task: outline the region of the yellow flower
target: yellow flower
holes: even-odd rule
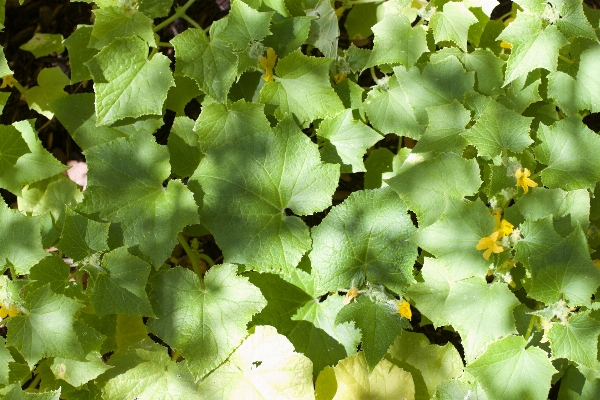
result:
[[[13,317],[19,314],[20,313],[20,309],[16,307],[14,305],[10,307],[0,306],[0,319],[3,319],[7,317]]]
[[[507,42],[503,41],[501,41],[500,46],[501,47],[505,49],[512,49],[513,45]]]
[[[524,169],[520,168],[515,172],[515,176],[517,180],[516,186],[518,186],[522,187],[525,193],[528,193],[529,187],[537,187],[538,185],[537,183],[530,179],[528,178],[531,174],[531,172],[526,168]]]
[[[500,232],[496,231],[489,236],[481,239],[476,246],[476,250],[484,250],[483,257],[488,261],[492,253],[500,253],[504,251],[503,247],[497,244],[497,242]]]
[[[401,301],[403,302],[397,304],[397,313],[406,318],[410,320],[412,316],[412,310],[411,312],[410,304],[405,300]]]
[[[353,299],[357,297],[359,294],[359,292],[357,288],[353,287],[347,292],[343,302],[344,305],[347,305],[351,303]]]
[[[498,238],[502,238],[502,237],[510,235],[512,233],[514,226],[509,222],[503,219],[500,224],[500,227],[497,227],[496,230],[499,234]]]
[[[0,89],[4,88],[8,86],[13,87],[14,85],[13,83],[17,81],[14,79],[13,75],[8,75],[2,78],[2,84],[0,85]]]
[[[273,69],[275,65],[277,57],[274,50],[271,48],[267,48],[267,57],[262,57],[259,61],[260,66],[265,70],[265,75],[263,79],[267,82],[273,82]]]

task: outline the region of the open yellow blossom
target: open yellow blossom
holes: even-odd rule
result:
[[[512,49],[513,45],[507,42],[503,41],[501,41],[500,46],[501,47],[505,49]]]
[[[397,306],[397,313],[406,318],[410,320],[412,317],[412,312],[410,306],[410,305],[406,300],[402,300],[404,301],[398,303]]]
[[[499,234],[498,238],[503,238],[501,237],[507,236],[511,234],[514,228],[514,226],[509,222],[503,219],[500,224],[500,227],[497,227],[496,230]]]
[[[16,307],[14,305],[10,307],[0,306],[0,319],[3,319],[7,317],[13,317],[19,314],[20,313],[20,309]]]
[[[350,304],[354,298],[355,298],[359,295],[359,291],[357,288],[353,287],[347,292],[345,297],[343,301],[343,304],[346,305]]]
[[[537,187],[538,185],[537,183],[530,179],[528,178],[531,174],[531,172],[526,168],[524,169],[520,168],[515,172],[515,176],[517,180],[516,186],[518,186],[522,187],[525,193],[528,193],[529,187]]]
[[[265,71],[264,81],[269,82],[273,82],[273,69],[275,65],[277,57],[276,52],[271,48],[267,48],[267,56],[260,59],[259,62],[260,65]]]
[[[492,253],[500,253],[504,251],[504,248],[497,243],[498,238],[500,234],[500,231],[495,231],[489,236],[485,237],[480,240],[476,246],[476,250],[485,250],[483,257],[488,261]]]

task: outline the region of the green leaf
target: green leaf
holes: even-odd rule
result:
[[[110,378],[102,390],[102,399],[120,399],[138,397],[139,399],[150,400],[192,399],[197,398],[197,386],[194,382],[194,378],[188,369],[186,362],[177,363],[168,356],[166,348],[147,339],[138,344],[113,362],[114,356],[108,361],[115,366],[114,370],[126,370],[119,374]]]
[[[63,88],[70,83],[68,78],[59,67],[44,68],[38,75],[37,80],[39,86],[35,86],[26,91],[25,95],[29,108],[35,110],[49,119],[54,115],[50,109],[50,103],[67,95]]]
[[[109,224],[94,221],[85,217],[70,209],[67,209],[65,220],[61,235],[61,239],[56,245],[56,247],[76,262],[80,261],[96,252],[108,250],[107,242],[109,231]]]
[[[60,54],[64,52],[65,47],[63,45],[63,36],[59,34],[35,33],[33,37],[27,42],[19,47],[21,49],[32,53],[37,58],[38,58],[54,53]]]
[[[404,399],[411,400],[415,399],[415,387],[410,373],[398,367],[385,359],[381,360],[374,369],[368,367],[364,352],[360,352],[343,360],[334,367],[325,369],[319,376],[316,383],[316,398],[341,400],[342,399]]]
[[[513,111],[508,109],[499,103],[492,99],[483,111],[476,123],[468,130],[461,135],[467,139],[470,143],[476,147],[480,156],[497,157],[507,154],[507,150],[518,154],[530,146],[533,142],[529,135],[530,127],[533,118],[524,117]]]
[[[329,79],[329,70],[331,59],[304,56],[300,51],[296,51],[288,56],[279,60],[275,69],[276,76],[274,82],[267,82],[261,90],[260,99],[265,106],[267,113],[273,113],[280,120],[289,114],[294,114],[301,123],[309,122],[319,118],[333,117],[344,109],[341,101],[331,86]]]
[[[30,152],[28,145],[22,137],[21,132],[11,125],[0,125],[0,178],[12,172],[12,168],[16,164],[18,159],[23,155]]]
[[[560,387],[558,395],[558,399],[563,400],[580,400],[597,398],[600,394],[600,380],[598,379],[588,380],[574,365],[570,365],[565,372],[561,379]]]
[[[41,261],[31,268],[29,278],[31,282],[26,289],[33,290],[43,286],[49,283],[51,291],[58,294],[65,294],[69,287],[70,269],[69,265],[60,257],[56,254],[54,254],[49,257],[43,258]]]
[[[288,274],[299,262],[303,254],[311,248],[308,228],[298,216],[286,215],[285,209],[289,209],[297,215],[308,215],[322,210],[331,205],[332,196],[338,182],[338,166],[321,162],[317,148],[298,128],[293,121],[286,119],[279,124],[274,135],[267,132],[238,140],[234,146],[221,146],[208,153],[192,177],[191,181],[198,180],[205,194],[202,216],[202,222],[214,236],[225,257],[226,262],[240,263],[263,272],[278,271]]]
[[[21,194],[22,186],[40,181],[53,176],[67,169],[69,169],[50,154],[43,146],[33,125],[33,120],[24,120],[13,123],[13,125],[20,133],[29,148],[29,152],[20,156],[12,167],[9,167],[10,162],[4,164],[3,172],[0,176],[0,186],[7,189],[17,195]]]
[[[5,77],[9,75],[13,75],[13,71],[10,68],[7,62],[3,47],[1,45],[0,47],[0,77]],[[1,28],[1,23],[0,26]]]
[[[408,68],[413,67],[422,54],[429,52],[426,40],[426,32],[420,26],[412,27],[408,18],[403,15],[385,14],[382,20],[372,27],[375,35],[373,49],[368,62],[365,68],[377,65],[386,64],[400,64]]]
[[[305,7],[305,12],[307,16],[316,18],[311,21],[311,27],[307,41],[307,43],[314,46],[320,50],[326,58],[337,59],[338,43],[338,38],[340,34],[338,23],[338,18],[330,0],[321,0],[312,8]]]
[[[549,215],[538,219],[533,219],[537,216],[534,215],[527,218],[525,222],[520,225],[521,232],[524,238],[518,241],[515,247],[516,252],[515,261],[521,261],[528,267],[529,261],[532,257],[542,256],[561,243],[562,238],[554,229],[553,220],[553,216]]]
[[[59,400],[61,395],[61,390],[60,388],[54,391],[35,392],[35,393],[24,391],[21,389],[20,385],[15,385],[10,391],[6,393],[5,400]]]
[[[220,38],[232,44],[235,50],[240,50],[245,49],[254,42],[260,41],[270,34],[269,26],[274,12],[260,12],[255,10],[242,1],[233,1],[227,20],[227,28],[220,34]]]
[[[468,196],[475,194],[482,183],[479,168],[475,159],[467,160],[454,153],[442,153],[434,158],[405,167],[394,177],[386,181],[401,197],[412,211],[416,213],[421,228],[428,226],[436,222],[445,211],[447,202],[457,202]],[[447,173],[452,170],[451,176]]]
[[[539,88],[541,84],[540,70],[534,70],[528,74],[520,76],[507,85],[505,89],[505,94],[498,97],[497,101],[509,108],[518,113],[523,113],[529,105],[542,99],[539,93]]]
[[[579,37],[586,38],[596,42],[598,38],[592,26],[584,14],[583,6],[583,2],[579,0],[553,0],[551,4],[557,9],[561,16],[561,18],[556,21],[556,25],[561,32],[569,39]]]
[[[137,37],[143,40],[149,46],[156,47],[156,45],[152,28],[153,20],[142,13],[124,7],[119,5],[119,6],[100,8],[93,11],[95,17],[90,39],[89,47],[100,49],[111,44],[120,38]]]
[[[591,260],[585,235],[581,229],[576,229],[542,255],[529,258],[528,262],[531,273],[532,285],[528,292],[529,297],[543,302],[547,304],[553,304],[563,297],[571,307],[582,305],[589,305],[591,297],[600,284],[600,270]]]
[[[315,377],[325,367],[336,363],[350,354],[354,353],[360,339],[360,332],[348,323],[334,325],[335,317],[343,306],[341,296],[330,296],[320,303],[312,288],[307,288],[292,279],[288,279],[292,284],[285,281],[277,275],[261,273],[248,273],[249,280],[260,289],[267,301],[267,306],[253,318],[252,325],[260,325],[268,322],[277,329],[279,333],[286,336],[298,351],[310,358],[313,363],[313,372]],[[314,286],[313,277],[297,268],[292,275],[309,282]]]
[[[213,103],[204,106],[194,128],[199,136],[199,147],[201,152],[206,153],[222,145],[231,143],[237,140],[245,137],[263,133],[271,130],[269,122],[266,117],[263,110],[264,106],[252,103],[246,103],[243,99],[232,104],[224,105]]]
[[[29,293],[26,297],[25,307],[29,310],[27,314],[21,314],[11,318],[7,324],[8,330],[7,345],[16,347],[31,368],[41,359],[47,357],[61,357],[78,359],[83,357],[83,351],[73,327],[74,316],[84,305],[63,295],[52,293],[49,284]]]
[[[463,107],[456,99],[452,103],[444,105],[431,107],[427,108],[428,119],[429,123],[425,132],[420,138],[413,150],[413,153],[423,153],[432,152],[437,153],[452,152],[462,154],[463,150],[466,145],[466,141],[460,134],[465,131],[465,126],[470,122],[471,118],[470,112]]]
[[[6,347],[4,339],[0,339],[0,367],[1,365],[0,371],[2,371],[0,374],[0,385],[9,385],[9,363],[13,362],[15,361],[10,352]]]
[[[86,64],[90,70],[94,79],[94,88],[96,95],[96,126],[108,125],[128,117],[135,118],[147,115],[162,115],[162,107],[170,87],[175,84],[169,67],[170,61],[167,57],[159,53],[155,54],[150,60],[147,59],[148,47],[140,38],[127,38],[116,40],[104,48]]]
[[[547,353],[535,346],[525,349],[526,343],[525,338],[518,336],[511,336],[490,344],[485,353],[474,362],[467,366],[467,371],[477,379],[484,389],[490,400],[526,398],[533,400],[542,400],[546,399],[550,388],[551,378],[556,371],[548,358]]]
[[[443,346],[431,344],[424,334],[405,331],[389,350],[390,361],[412,375],[415,387],[415,400],[429,400],[436,392],[436,387],[448,379],[457,378],[463,374],[463,362],[456,348],[450,342]]]
[[[174,77],[175,86],[170,87],[164,107],[169,110],[175,111],[177,116],[185,116],[185,108],[190,101],[203,95],[194,79],[179,75]]]
[[[417,308],[437,326],[451,325],[461,336],[467,362],[471,362],[484,352],[488,343],[500,338],[517,332],[513,315],[513,309],[520,303],[504,283],[494,282],[489,285],[483,277],[477,277],[458,279],[461,273],[453,270],[454,266],[442,259],[434,259],[426,258],[422,271],[424,283],[418,283],[408,290],[407,296],[414,301]]]
[[[0,202],[0,224],[3,228],[0,234],[0,264],[4,269],[9,266],[13,266],[15,274],[20,275],[27,274],[32,266],[48,255],[43,249],[39,227],[36,219],[32,217],[28,217],[23,215],[16,210],[9,209],[4,202]]]
[[[92,284],[88,284],[89,297],[96,313],[101,318],[108,314],[120,314],[150,316],[155,316],[147,296],[145,289],[151,268],[149,264],[129,253],[126,248],[121,247],[103,255],[101,266],[95,265],[90,265],[82,267],[90,274]]]
[[[407,71],[402,67],[395,67],[394,71],[400,87],[404,92],[408,101],[415,110],[415,114],[419,122],[423,124],[427,122],[426,108],[429,107],[442,105],[451,103],[455,100],[462,102],[466,92],[473,89],[474,85],[474,73],[470,72],[466,72],[459,60],[454,57],[449,57],[441,61],[434,63],[430,63],[425,66],[422,73],[416,66]]]
[[[598,337],[600,333],[600,325],[597,319],[592,318],[589,312],[578,312],[573,315],[567,320],[565,325],[555,322],[547,334],[552,350],[552,354],[554,358],[565,358],[592,369],[596,369],[597,359],[597,355]]]
[[[310,29],[313,18],[309,17],[300,16],[298,17],[287,18],[279,22],[273,23],[270,28],[273,34],[267,37],[263,40],[264,46],[273,48],[278,57],[285,57],[298,49],[301,45],[307,41]]]
[[[365,161],[366,172],[364,176],[364,189],[375,189],[383,187],[387,185],[383,180],[384,175],[392,173],[395,156],[391,151],[386,148],[379,148],[373,150],[369,155]]]
[[[459,380],[450,379],[439,385],[435,393],[435,398],[442,400],[460,400],[466,397],[470,400],[489,400],[486,394],[478,383],[470,383]]]
[[[224,364],[218,368],[199,384],[199,398],[237,398],[270,399],[278,398],[294,400],[299,399],[306,400],[314,398],[311,361],[303,355],[295,352],[293,346],[285,336],[278,334],[274,327],[264,326],[259,326],[235,351]]]
[[[69,56],[69,63],[71,70],[71,84],[86,80],[92,79],[92,76],[88,68],[84,64],[93,58],[98,52],[98,50],[93,48],[89,48],[88,45],[91,39],[92,31],[93,27],[89,25],[78,25],[77,28],[67,39],[63,40],[63,44],[67,48]]]
[[[103,363],[101,354],[97,352],[92,352],[86,357],[86,361],[81,361],[58,357],[54,359],[51,367],[52,371],[57,379],[61,379],[65,381],[69,384],[75,387],[79,387],[88,382],[96,378],[112,367]]]
[[[320,125],[316,133],[318,137],[324,141],[323,145],[320,149],[322,159],[326,162],[340,164],[341,172],[346,173],[363,172],[366,170],[363,163],[363,157],[369,148],[382,139],[381,135],[360,121],[356,121],[353,117],[352,110],[348,108],[345,112],[332,119],[326,119]]]
[[[116,128],[105,126],[96,126],[96,118],[94,105],[95,97],[93,93],[81,93],[67,96],[54,101],[51,105],[51,109],[54,113],[56,117],[68,131],[73,139],[84,151],[91,147],[109,142],[115,139],[128,136],[130,135]]]
[[[314,272],[318,278],[318,287],[324,291],[336,291],[342,288],[360,287],[366,279],[370,284],[383,285],[401,295],[413,281],[412,267],[417,256],[417,249],[415,245],[406,241],[416,230],[407,212],[407,208],[397,194],[388,188],[351,193],[348,199],[331,210],[319,226],[312,229],[313,248],[309,255]]]
[[[198,140],[198,135],[193,131],[194,121],[186,116],[181,116],[175,118],[168,140],[167,146],[169,151],[172,173],[180,177],[188,177],[192,175],[199,163],[201,157]]]
[[[155,266],[161,265],[163,261],[169,257],[177,241],[176,236],[185,226],[199,222],[197,208],[191,192],[179,181],[175,180],[170,181],[165,189],[162,182],[170,176],[169,154],[167,149],[155,143],[152,136],[144,133],[140,133],[126,139],[122,138],[88,149],[85,154],[89,169],[87,187],[82,211],[90,214],[99,213],[99,217],[114,224],[121,234],[124,244],[137,250]]]
[[[535,154],[538,161],[548,166],[541,171],[542,183],[549,188],[561,188],[566,190],[583,189],[593,190],[596,181],[600,180],[600,139],[598,135],[585,126],[579,118],[573,116],[559,121],[550,126],[540,125],[537,134],[539,145],[535,147]]]
[[[452,41],[461,49],[466,52],[467,48],[467,38],[469,27],[477,23],[479,21],[472,12],[468,10],[462,2],[449,2],[443,5],[442,12],[437,12],[430,18],[430,27],[432,28],[436,43],[444,41]]]
[[[360,39],[366,39],[373,34],[372,27],[381,20],[385,10],[381,3],[354,3],[350,11],[347,15],[344,23],[349,39],[353,40]],[[386,18],[384,14],[382,18]]]
[[[138,8],[140,12],[142,12],[151,18],[156,18],[163,17],[168,15],[173,3],[173,0],[139,0],[138,4]]]
[[[366,114],[373,128],[383,134],[394,133],[400,136],[408,136],[412,138],[418,138],[423,129],[417,122],[413,108],[409,103],[408,97],[399,84],[396,76],[392,76],[388,81],[389,87],[386,88],[378,86],[369,92],[363,106]]]
[[[266,305],[266,301],[258,289],[245,278],[236,275],[236,266],[228,264],[211,267],[202,281],[193,272],[181,268],[177,268],[158,274],[152,281],[151,301],[157,317],[149,321],[148,326],[151,331],[172,347],[178,350],[188,360],[190,368],[197,377],[202,377],[222,363],[242,341],[246,335],[246,324]]]
[[[555,25],[549,25],[544,28],[542,19],[534,15],[521,12],[509,26],[503,30],[497,39],[505,41],[513,45],[507,64],[504,86],[511,82],[517,78],[530,72],[537,68],[543,68],[551,72],[556,71],[559,49],[569,43]]]
[[[50,213],[55,222],[61,225],[64,219],[66,206],[74,207],[82,200],[83,196],[77,185],[64,175],[60,174],[51,178],[40,181],[26,186],[22,189],[21,194],[18,198],[18,207],[21,212],[36,216]]]
[[[490,263],[484,259],[482,251],[475,248],[481,238],[488,236],[494,231],[494,219],[481,200],[477,199],[474,203],[462,200],[458,201],[448,201],[445,212],[440,219],[428,227],[419,229],[417,233],[412,240],[420,247],[438,258],[443,259],[445,264],[452,269],[455,279],[461,279],[473,276],[485,277]]]
[[[176,74],[186,76],[194,79],[202,90],[219,102],[225,102],[228,93],[237,75],[238,63],[238,58],[229,44],[218,40],[207,41],[205,33],[197,29],[188,29],[171,40],[175,49],[176,61]]]
[[[396,312],[395,306],[372,299],[367,295],[361,295],[353,302],[341,309],[336,318],[336,323],[354,321],[356,327],[360,329],[362,335],[361,348],[365,356],[369,371],[372,372],[394,342],[410,324]]]

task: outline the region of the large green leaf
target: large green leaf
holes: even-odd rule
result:
[[[410,373],[402,369],[385,359],[381,360],[374,368],[368,367],[364,352],[360,352],[343,360],[334,367],[325,369],[320,375],[316,383],[316,393],[317,399],[346,400],[377,399],[398,399],[415,400],[415,387]]]
[[[570,317],[564,325],[555,322],[547,334],[551,346],[553,358],[565,358],[592,369],[596,369],[597,363],[597,357],[598,337],[600,333],[600,325],[599,321],[591,316],[589,312],[578,312]]]
[[[117,5],[119,6],[99,8],[93,11],[95,16],[94,22],[89,43],[89,47],[100,49],[112,43],[119,38],[124,38],[136,36],[143,40],[149,46],[156,47],[154,35],[152,28],[153,20],[142,13]]]
[[[200,150],[205,153],[224,144],[233,142],[246,136],[249,136],[270,131],[270,125],[263,111],[264,106],[252,103],[246,103],[243,99],[232,104],[224,105],[214,103],[203,106],[202,112],[195,125],[194,129],[199,136],[199,142]]]
[[[199,164],[201,157],[198,140],[198,135],[193,131],[194,121],[186,116],[180,116],[175,118],[168,140],[168,148],[170,156],[170,161],[172,173],[180,177],[187,177],[191,176]]]
[[[481,250],[476,249],[479,240],[492,234],[494,230],[494,219],[481,200],[477,199],[474,203],[463,200],[447,201],[445,212],[435,223],[419,230],[413,239],[417,245],[437,257],[443,259],[445,264],[453,270],[453,276],[457,279],[473,276],[485,277],[490,263],[485,259]]]
[[[117,139],[108,143],[91,148],[85,153],[90,170],[88,174],[88,186],[85,192],[84,211],[90,213],[99,213],[99,217],[114,224],[125,245],[133,247],[156,266],[168,258],[177,241],[176,236],[185,226],[199,222],[197,208],[191,192],[179,181],[170,181],[165,189],[162,182],[170,176],[170,170],[168,150],[156,144],[152,136],[145,133],[140,133],[128,138]]]
[[[186,362],[177,363],[171,360],[164,347],[147,339],[132,347],[119,357],[115,356],[110,358],[109,363],[115,366],[113,374],[102,389],[102,398],[107,400],[128,398],[133,395],[139,399],[158,400],[198,399],[197,388],[194,378],[188,369]]]
[[[417,255],[417,246],[407,241],[416,230],[409,216],[405,205],[395,192],[387,188],[352,193],[348,199],[330,211],[320,225],[312,229],[313,247],[309,255],[314,272],[318,278],[318,286],[325,291],[336,291],[343,288],[360,287],[367,281],[375,285],[384,285],[400,295],[413,282],[412,268]]]
[[[96,252],[105,251],[109,249],[107,243],[109,232],[109,224],[95,221],[88,218],[70,209],[67,209],[65,220],[61,235],[61,240],[56,244],[57,248],[71,258],[76,262],[80,261]]]
[[[310,122],[318,118],[325,118],[334,116],[344,109],[341,101],[331,86],[329,78],[329,70],[331,59],[304,56],[299,50],[279,60],[275,69],[275,81],[266,83],[261,90],[260,99],[268,113],[273,113],[280,120],[289,114],[293,114],[302,123]]]
[[[3,270],[10,266],[14,267],[14,272],[18,275],[27,274],[32,266],[48,255],[43,249],[39,227],[37,219],[33,217],[28,217],[20,213],[16,210],[10,210],[4,201],[0,201],[0,226],[2,226],[2,230],[0,234],[0,264]]]
[[[246,334],[246,325],[267,303],[258,289],[245,278],[236,275],[237,267],[229,264],[211,267],[202,280],[190,270],[175,268],[159,274],[151,281],[152,289],[150,297],[156,316],[147,323],[151,331],[172,347],[180,351],[188,361],[190,368],[196,377],[202,377],[222,363],[242,341]]]
[[[96,126],[108,125],[125,118],[136,118],[147,115],[162,115],[162,108],[169,89],[174,83],[170,67],[170,60],[158,52],[148,61],[148,45],[138,38],[125,38],[115,40],[105,47],[86,64],[90,70],[94,79],[94,88],[96,95]]]
[[[381,135],[360,121],[355,120],[352,114],[352,110],[348,109],[345,112],[332,119],[326,119],[321,123],[317,132],[317,136],[325,141],[320,150],[323,161],[331,163],[336,163],[340,164],[342,173],[348,173],[363,172],[366,170],[363,163],[363,157],[369,148],[382,139]]]
[[[30,152],[27,142],[23,138],[21,132],[11,125],[0,125],[0,179],[7,175],[12,173],[12,167],[16,164],[18,159],[23,155]]]
[[[561,188],[566,190],[583,189],[593,190],[594,185],[600,178],[600,139],[598,135],[584,125],[579,118],[574,116],[559,121],[550,126],[541,124],[537,133],[538,139],[541,143],[535,147],[535,154],[538,161],[548,166],[541,173],[542,181],[545,186],[552,188]]]
[[[557,372],[551,363],[546,352],[534,346],[525,349],[527,343],[523,337],[517,336],[511,336],[490,344],[485,353],[474,362],[467,366],[467,371],[478,379],[490,400],[517,399],[546,400],[549,392],[552,375]]]
[[[10,352],[6,347],[4,339],[0,339],[0,366],[1,366],[0,370],[2,371],[0,374],[0,385],[9,385],[9,363],[13,362],[15,361]]]
[[[101,265],[88,265],[83,268],[90,274],[87,292],[96,313],[101,318],[108,314],[125,314],[130,315],[153,316],[154,314],[145,290],[151,268],[149,264],[137,257],[130,254],[124,246],[111,251],[103,256]]]
[[[54,101],[68,95],[63,88],[70,83],[68,78],[58,66],[51,68],[45,68],[39,73],[37,78],[38,86],[31,87],[25,94],[29,108],[35,110],[46,117],[51,120],[54,115],[50,108],[50,104]]]
[[[400,316],[396,311],[396,307],[387,303],[373,299],[368,295],[360,295],[358,299],[341,309],[336,318],[336,323],[354,321],[356,327],[360,329],[362,334],[361,347],[366,359],[369,371],[372,371],[381,360],[398,336],[402,334],[403,330],[410,327],[408,321]]]
[[[533,142],[529,135],[530,127],[533,118],[524,117],[492,99],[485,108],[476,123],[468,130],[462,134],[470,143],[476,147],[480,156],[499,157],[497,156],[506,155],[508,150],[514,153],[522,153],[524,149],[528,148]]]
[[[450,342],[443,346],[431,344],[424,334],[405,331],[389,350],[390,361],[411,374],[415,385],[415,400],[430,400],[440,384],[448,379],[457,378],[463,374],[463,362],[456,348]]]
[[[26,186],[22,189],[21,194],[18,198],[18,207],[21,212],[36,216],[50,213],[52,217],[58,224],[62,224],[65,214],[65,210],[67,206],[74,207],[83,199],[82,193],[77,185],[64,175],[60,174],[51,178],[36,182]]]
[[[589,39],[596,42],[598,38],[592,26],[584,14],[583,3],[581,0],[552,0],[551,4],[557,9],[561,16],[562,17],[555,22],[558,28],[568,39],[579,37]]]
[[[386,181],[401,197],[412,211],[416,213],[421,228],[431,225],[439,219],[445,211],[447,202],[452,201],[460,201],[466,196],[474,195],[482,183],[479,176],[480,172],[476,160],[467,160],[454,153],[442,153],[434,158],[420,162],[402,169],[397,175]],[[447,173],[452,170],[452,174]]]
[[[71,70],[71,83],[74,83],[93,78],[88,68],[84,64],[96,55],[98,51],[97,49],[88,47],[91,38],[93,27],[89,25],[78,25],[76,30],[66,39],[63,42],[68,51],[69,57],[69,63]]]
[[[322,210],[331,204],[331,197],[337,185],[339,170],[337,165],[322,163],[316,146],[298,128],[291,119],[280,122],[274,134],[269,132],[240,139],[234,146],[222,146],[209,152],[191,178],[200,182],[205,193],[202,222],[214,236],[224,254],[226,262],[240,263],[261,271],[281,271],[287,274],[298,264],[303,254],[311,248],[308,228],[298,216],[286,215],[286,208],[299,215],[308,215]]]
[[[15,347],[21,354],[31,368],[41,359],[47,357],[61,357],[78,359],[84,356],[81,345],[73,327],[74,317],[77,311],[84,307],[84,305],[63,295],[53,294],[49,284],[27,294],[25,303],[28,313],[12,317],[7,324],[8,330],[7,345]]]
[[[227,28],[220,34],[220,38],[232,44],[235,50],[240,50],[244,49],[252,43],[256,41],[260,41],[266,36],[270,34],[269,26],[274,12],[260,12],[255,10],[242,1],[236,1],[232,3],[227,22]]]
[[[374,41],[373,50],[370,54],[369,62],[364,67],[369,67],[384,64],[400,64],[410,69],[415,64],[422,54],[429,51],[426,42],[426,33],[420,26],[412,27],[408,18],[403,15],[397,15],[390,13],[386,13],[381,21],[372,27],[374,34]]]
[[[336,12],[330,0],[319,0],[317,4],[311,9],[305,10],[306,15],[310,17],[316,17],[311,22],[311,26],[308,38],[307,43],[312,45],[319,49],[325,57],[336,59],[337,55],[338,47],[338,38],[340,34]]]
[[[426,108],[452,103],[454,100],[463,101],[465,93],[473,89],[475,80],[473,72],[467,72],[456,57],[452,56],[435,63],[427,63],[422,72],[416,66],[407,71],[403,66],[393,68],[396,78],[410,105],[414,108],[417,121],[423,125],[427,122]]]
[[[312,18],[311,17],[297,16],[299,17],[288,18],[281,21],[273,23],[270,28],[273,33],[271,36],[266,37],[263,41],[265,46],[273,48],[278,57],[285,57],[299,48],[302,44],[306,42],[310,31]]]
[[[532,285],[527,296],[548,304],[553,304],[563,297],[570,306],[589,305],[592,295],[600,284],[600,270],[591,260],[585,235],[581,228],[577,228],[560,242],[550,248],[544,253],[536,257],[528,258],[528,264],[531,271]]]
[[[238,58],[233,52],[231,45],[223,41],[215,40],[208,42],[205,33],[197,29],[187,29],[186,31],[178,35],[171,41],[175,49],[176,61],[176,74],[186,76],[194,79],[202,90],[219,102],[225,102],[228,93],[237,75]]]
[[[467,362],[471,362],[483,352],[489,342],[517,332],[513,315],[513,309],[520,303],[504,283],[494,282],[488,285],[484,278],[476,277],[461,279],[457,279],[456,274],[443,259],[434,259],[426,258],[422,271],[424,282],[415,284],[408,292],[407,296],[415,301],[415,306],[437,326],[452,325],[454,329],[460,333]]]
[[[504,86],[511,82],[515,79],[532,71],[537,68],[543,68],[551,72],[556,71],[558,58],[559,49],[568,43],[567,39],[563,36],[555,25],[549,25],[544,28],[542,19],[532,14],[522,12],[517,15],[515,20],[498,36],[497,40],[502,40],[510,43],[513,47],[509,58],[507,64]]]
[[[430,27],[432,28],[436,43],[443,41],[452,41],[465,52],[467,48],[467,38],[469,27],[477,23],[478,20],[472,12],[461,2],[447,2],[443,7],[442,12],[437,12],[430,18]]]
[[[303,355],[295,352],[293,346],[285,336],[278,334],[274,327],[264,326],[258,326],[224,363],[199,384],[199,397],[209,399],[232,399],[236,398],[271,399],[309,400],[314,398],[311,361]]]
[[[460,134],[465,131],[465,126],[470,122],[471,118],[470,112],[463,107],[459,101],[455,100],[451,103],[427,108],[428,119],[429,123],[425,132],[420,138],[413,150],[414,153],[426,153],[430,151],[437,153],[452,152],[461,154],[466,145],[466,141]]]

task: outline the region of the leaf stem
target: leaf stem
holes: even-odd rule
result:
[[[166,42],[158,42],[156,43],[158,47],[168,47],[172,48],[174,46],[170,43]]]
[[[172,355],[171,360],[176,362],[179,357],[181,352],[178,350],[173,350],[173,351]]]
[[[170,24],[177,19],[183,16],[188,8],[196,1],[194,0],[188,0],[188,2],[181,7],[176,9],[175,13],[170,17],[165,20],[158,25],[154,27],[153,31],[156,32],[160,31],[162,29]]]
[[[559,54],[558,57],[560,59],[570,64],[573,64],[574,62],[574,60],[572,60],[564,56]]]
[[[524,337],[526,341],[529,341],[535,322],[535,320],[537,317],[538,316],[533,315],[530,320],[530,322],[528,328]]]
[[[12,81],[13,86],[22,94],[25,95],[27,91],[27,89],[22,86],[18,81],[14,80],[15,81]]]
[[[200,277],[202,276],[198,263],[198,261],[196,257],[197,253],[192,250],[183,234],[183,233],[180,232],[177,237],[179,242],[184,249],[190,260],[192,265],[192,267],[195,273]]]
[[[41,375],[37,370],[33,372],[34,376],[33,380],[30,383],[26,389],[27,390],[31,390],[35,389],[38,384],[40,383],[41,379]]]
[[[185,14],[181,17],[184,19],[193,26],[198,29],[204,30],[203,29],[196,21],[195,21],[190,17],[187,15]]]
[[[357,4],[376,3],[380,3],[384,1],[380,0],[348,0],[346,4],[353,5]]]

